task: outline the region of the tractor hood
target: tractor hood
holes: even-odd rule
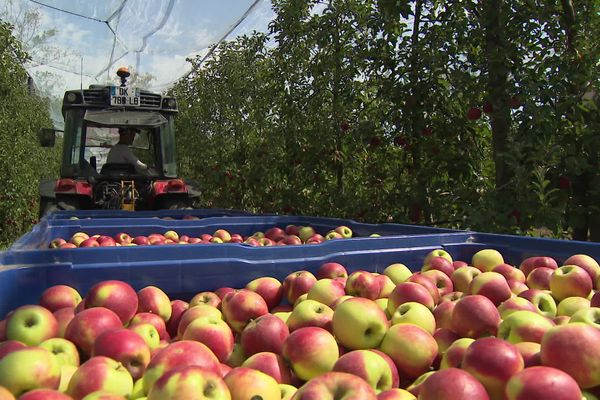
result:
[[[130,126],[154,128],[166,124],[167,120],[164,116],[159,113],[154,112],[132,111],[110,110],[87,110],[84,116],[84,120],[91,123],[109,127],[118,127],[130,125]]]

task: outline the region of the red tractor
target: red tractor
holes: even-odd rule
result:
[[[128,69],[120,68],[117,74],[121,79],[121,86],[92,85],[87,89],[66,91],[63,99],[62,112],[64,119],[63,150],[60,179],[40,182],[40,217],[54,210],[99,209],[140,210],[188,208],[192,205],[193,191],[185,181],[178,176],[176,157],[174,118],[178,111],[176,99],[127,85]],[[55,143],[56,129],[42,129],[39,134],[40,144],[45,147],[52,147]]]

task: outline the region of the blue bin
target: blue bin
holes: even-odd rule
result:
[[[57,211],[53,212],[44,218],[53,221],[61,221],[75,219],[93,219],[116,218],[143,218],[166,219],[180,219],[191,216],[197,218],[202,218],[220,216],[235,216],[254,215],[253,213],[241,210],[212,208],[214,209],[190,209],[168,210],[144,210],[135,212],[120,210],[85,210]]]
[[[85,264],[76,259],[52,262],[48,260],[35,265],[12,264],[11,254],[0,254],[0,260],[6,264],[0,268],[0,316],[23,304],[37,303],[43,290],[55,284],[69,284],[85,294],[90,287],[103,280],[116,279],[128,281],[136,290],[148,285],[156,285],[166,291],[172,299],[177,298],[189,300],[195,293],[224,286],[237,288],[258,277],[269,276],[282,280],[290,273],[299,270],[316,271],[323,262],[341,262],[350,272],[361,269],[379,273],[391,263],[402,262],[415,271],[421,268],[424,257],[433,249],[444,248],[456,260],[470,261],[473,254],[484,248],[494,248],[502,253],[506,262],[518,266],[523,259],[532,256],[551,256],[561,263],[572,254],[584,253],[600,261],[600,245],[595,243],[532,238],[504,235],[473,233],[461,233],[367,239],[357,247],[348,246],[341,240],[322,245],[272,248],[267,257],[258,253],[265,249],[223,245],[208,245],[203,248],[215,250],[201,254],[185,254],[189,246],[174,246],[169,258],[161,256],[153,260],[142,259],[135,248],[123,249],[121,260],[105,262],[94,259],[94,254],[104,249],[71,250],[70,254],[90,254]],[[147,247],[153,251],[165,251],[165,246]],[[387,247],[372,244],[383,240]],[[368,242],[373,248],[368,249],[362,248]],[[346,243],[355,243],[359,240],[348,239]]]

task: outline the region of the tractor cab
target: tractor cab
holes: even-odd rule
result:
[[[190,207],[190,191],[185,182],[178,177],[174,127],[174,117],[178,113],[176,99],[126,85],[126,79],[130,72],[120,68],[118,73],[122,82],[121,86],[92,85],[87,89],[66,91],[63,99],[62,112],[64,118],[63,149],[60,179],[40,183],[40,216],[57,209],[121,209],[125,210],[179,208]],[[43,147],[54,145],[56,131],[45,129],[40,132],[40,142]]]

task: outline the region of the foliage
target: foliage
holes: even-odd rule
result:
[[[204,195],[201,206],[235,207],[256,211],[337,216],[375,222],[410,222],[490,231],[566,237],[577,228],[593,231],[598,209],[598,123],[597,104],[600,18],[595,0],[577,2],[574,17],[558,3],[534,0],[475,2],[356,0],[303,1],[273,0],[276,19],[271,23],[269,35],[252,34],[221,45],[212,61],[198,66],[198,59],[192,60],[193,73],[180,81],[172,91],[180,100],[182,111],[178,122],[181,164],[185,175],[201,183]],[[465,117],[472,106],[486,111],[481,119],[471,120]]]
[[[0,124],[1,128],[0,141],[0,219],[0,249],[31,228],[32,224],[36,222],[38,211],[38,193],[37,181],[51,171],[58,171],[58,149],[47,150],[40,148],[37,139],[37,133],[40,128],[51,126],[46,103],[30,92],[27,84],[28,76],[22,65],[28,57],[12,34],[12,27],[0,20]]]

